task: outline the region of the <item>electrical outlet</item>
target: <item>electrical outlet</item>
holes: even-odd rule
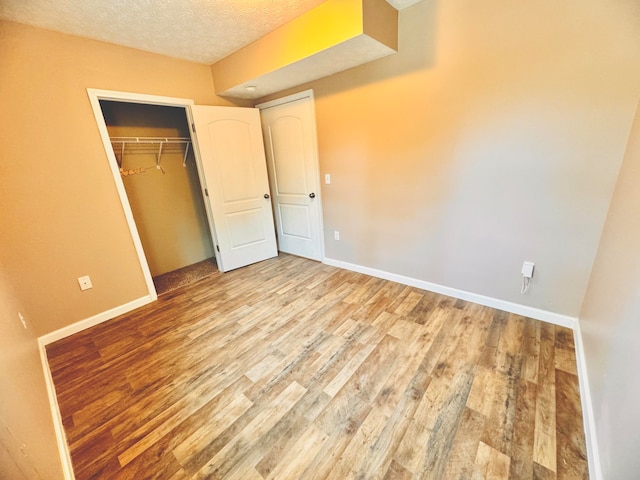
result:
[[[338,231],[334,231],[334,240],[340,240],[340,232]]]
[[[24,317],[21,313],[22,312],[18,312],[18,316],[20,321],[21,321],[23,327],[26,329],[28,328],[26,321]]]
[[[522,273],[523,277],[528,278],[532,278],[533,276],[535,264],[534,262],[526,261],[524,261],[522,269]]]
[[[92,288],[92,283],[90,278],[87,274],[87,276],[78,277],[78,282],[80,286],[80,289],[84,291],[85,290]]]

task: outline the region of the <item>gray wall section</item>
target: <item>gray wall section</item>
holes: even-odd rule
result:
[[[640,362],[640,137],[640,107],[629,140],[626,153],[604,230],[580,317],[582,334],[590,384],[599,449],[605,479],[612,480],[638,478],[640,470],[640,412],[638,408],[640,396],[640,378],[637,373]]]

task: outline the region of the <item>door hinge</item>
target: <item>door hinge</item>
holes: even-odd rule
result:
[[[192,131],[195,133],[196,132],[195,125],[192,121],[191,125]]]
[[[218,244],[217,246],[216,244],[216,249],[219,253],[220,251]]]
[[[209,196],[208,190],[209,189],[205,188],[205,196],[209,197],[207,196]]]

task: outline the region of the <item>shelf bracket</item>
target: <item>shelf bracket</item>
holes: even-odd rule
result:
[[[186,143],[185,151],[183,159],[183,167],[186,167],[187,157],[189,149],[190,144],[188,143]]]

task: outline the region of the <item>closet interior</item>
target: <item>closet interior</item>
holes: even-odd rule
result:
[[[161,294],[204,277],[217,270],[215,260],[211,235],[200,184],[185,108],[102,100],[100,104],[120,173],[157,293]]]

